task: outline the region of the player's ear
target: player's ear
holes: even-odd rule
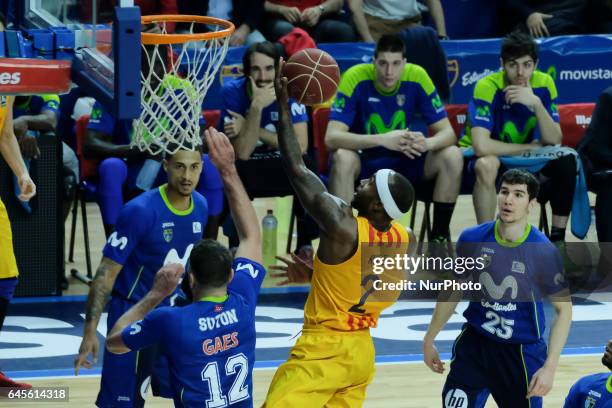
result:
[[[528,211],[531,212],[536,205],[537,203],[537,197],[535,197],[529,201],[528,206]]]
[[[233,279],[234,275],[234,269],[232,268],[230,268],[230,271],[229,276],[227,281],[228,285]]]
[[[167,173],[168,171],[168,163],[167,159],[163,159],[162,162],[164,171]]]
[[[194,288],[195,279],[191,270],[190,269],[187,275],[188,275],[188,282],[189,286],[193,294]]]

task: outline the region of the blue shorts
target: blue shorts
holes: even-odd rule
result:
[[[104,350],[101,383],[101,387],[95,404],[100,408],[123,407],[144,407],[144,400],[151,384],[154,395],[169,398],[173,398],[169,377],[169,367],[167,359],[155,346],[119,355]],[[116,297],[112,297],[109,303],[107,325],[109,332],[120,317],[136,303]]]
[[[374,148],[365,150],[360,153],[361,167],[360,179],[369,178],[378,170],[386,168],[391,169],[405,176],[412,184],[424,181],[424,176],[425,160],[427,156],[427,152],[414,159],[411,159],[402,153],[393,151],[383,148]]]
[[[493,397],[499,408],[542,408],[542,397],[526,398],[528,386],[534,373],[544,364],[547,354],[547,347],[544,340],[528,344],[518,344],[504,343],[488,338],[466,323],[454,343],[449,375],[446,380],[442,394],[443,406],[455,408],[480,408],[484,407],[489,394]]]
[[[8,301],[12,299],[15,289],[18,284],[18,280],[17,276],[12,278],[0,279],[0,297]]]

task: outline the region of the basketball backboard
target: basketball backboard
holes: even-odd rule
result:
[[[136,119],[140,113],[140,35],[141,25],[139,8],[133,6],[133,1],[117,0],[26,0],[17,5],[16,16],[22,28],[37,28],[57,30],[62,27],[72,30],[74,34],[72,73],[72,80],[97,100],[118,119]]]

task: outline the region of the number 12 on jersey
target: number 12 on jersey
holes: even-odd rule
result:
[[[206,408],[216,408],[227,407],[229,398],[229,405],[242,401],[250,397],[248,388],[248,384],[245,384],[249,370],[248,369],[248,359],[244,354],[240,353],[227,358],[225,366],[225,376],[236,375],[235,379],[231,386],[227,396],[223,395],[219,371],[218,362],[214,361],[207,364],[201,374],[202,380],[208,383],[210,397],[206,402]]]

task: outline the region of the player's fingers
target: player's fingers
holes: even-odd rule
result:
[[[271,278],[287,278],[287,273],[277,272],[275,273],[270,273],[269,276]]]
[[[242,115],[238,113],[231,110],[227,109],[227,111],[233,118],[237,118],[242,117]]]
[[[541,28],[542,32],[547,36],[550,36],[549,32],[545,23],[543,22],[542,21]]]
[[[542,18],[545,19],[549,19],[553,17],[553,15],[549,14],[541,14]]]
[[[280,282],[276,285],[278,286],[285,286],[291,283],[289,279],[284,280],[286,281]]]
[[[286,264],[288,264],[293,263],[289,259],[283,256],[278,255],[274,257],[276,258],[275,259],[279,260],[285,263]]]

